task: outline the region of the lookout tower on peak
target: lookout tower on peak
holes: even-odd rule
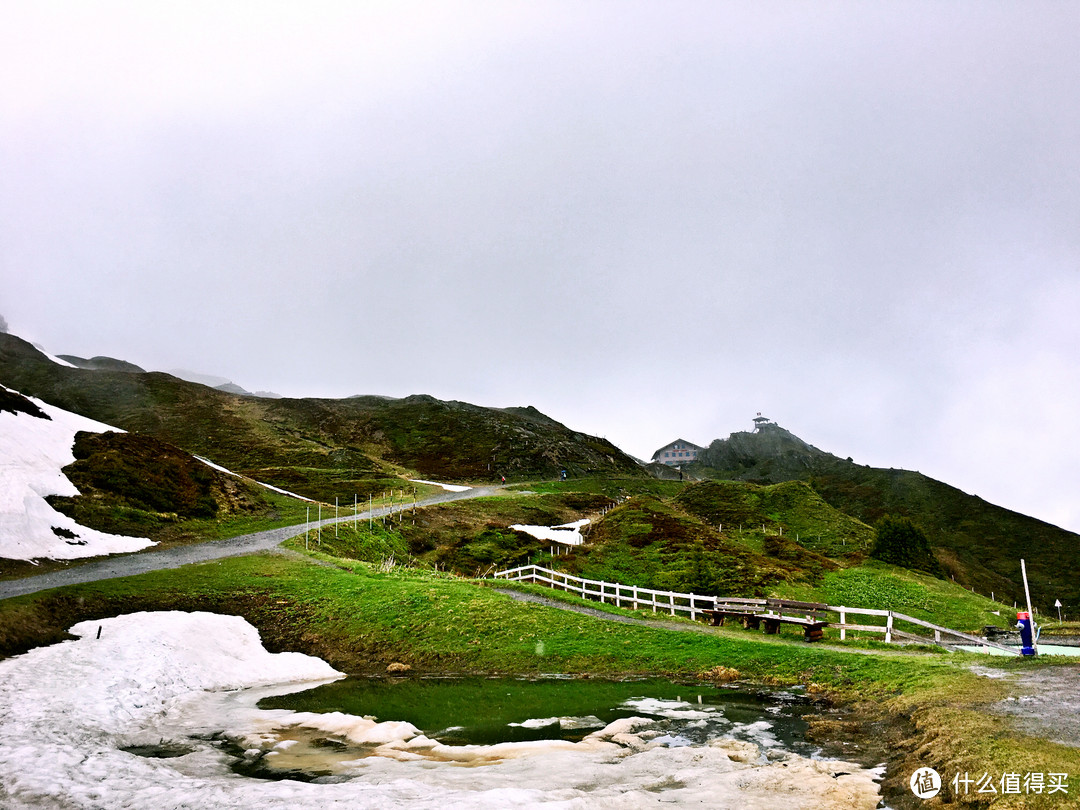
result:
[[[762,415],[759,411],[753,420],[754,424],[754,432],[759,432],[764,428],[777,425],[776,423]]]

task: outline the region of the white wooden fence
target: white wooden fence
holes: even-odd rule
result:
[[[1018,655],[1020,650],[979,637],[944,627],[896,611],[835,606],[789,600],[706,596],[691,593],[664,591],[582,578],[535,565],[528,565],[493,573],[494,578],[536,583],[579,595],[584,598],[634,610],[651,609],[652,613],[684,614],[696,621],[707,611],[727,611],[766,615],[781,615],[836,614],[837,621],[829,620],[829,626],[838,629],[840,640],[846,640],[848,630],[884,635],[885,643],[900,641],[938,645],[948,647],[976,645],[986,651],[991,648]],[[849,616],[883,617],[884,623],[864,624],[848,623]],[[932,636],[898,628],[897,622],[932,631]]]

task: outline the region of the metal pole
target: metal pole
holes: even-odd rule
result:
[[[308,548],[308,544],[310,532],[310,506],[306,506],[306,510],[305,533],[305,550],[309,549]]]
[[[358,513],[357,509],[358,505],[358,497],[357,493],[354,493],[354,532],[357,529]]]
[[[317,540],[319,545],[321,546],[321,529],[322,525],[321,510],[321,501],[318,505],[318,512],[317,535]]]
[[[1032,639],[1032,646],[1037,657],[1038,654],[1034,618],[1027,577],[1025,560],[1021,558],[1022,575],[1029,616],[1031,621]]]
[[[338,496],[335,496],[335,538],[339,537],[338,536],[338,529],[339,525],[337,521],[339,516],[339,502]]]

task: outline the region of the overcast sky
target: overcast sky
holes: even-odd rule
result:
[[[870,465],[918,470],[999,504],[1080,531],[1080,326],[1080,4],[1069,2],[509,2],[42,2],[0,5],[0,309],[11,329],[57,353],[121,357],[149,369],[187,368],[291,396],[425,393],[492,406],[533,405],[576,429],[606,437],[641,458],[678,436],[700,444],[748,428],[759,410],[819,448]]]

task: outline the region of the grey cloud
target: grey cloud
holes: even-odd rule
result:
[[[78,65],[62,63],[73,29],[29,24],[38,42],[8,49],[0,66],[26,76],[36,102],[8,87],[0,97],[0,272],[7,315],[54,351],[121,356],[144,366],[193,368],[285,394],[426,393],[496,405],[531,404],[644,456],[676,434],[702,443],[740,428],[760,409],[820,447],[878,464],[919,467],[1001,503],[1080,528],[1080,513],[1050,485],[1021,493],[982,451],[992,434],[1015,455],[1026,409],[1053,410],[1080,386],[1075,365],[1079,203],[1080,73],[1073,40],[1080,11],[1064,5],[690,3],[480,4],[466,21],[433,2],[382,12],[324,6],[279,22],[224,6],[209,40],[178,17],[133,20],[117,9],[87,27]],[[1031,442],[1031,468],[1061,471],[1069,443]],[[139,57],[142,80],[118,69],[123,54]]]

